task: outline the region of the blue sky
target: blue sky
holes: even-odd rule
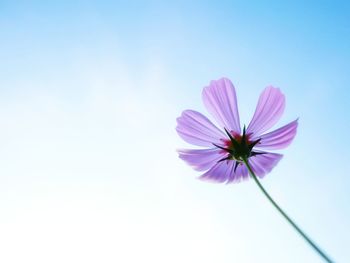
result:
[[[175,133],[176,118],[185,109],[189,108],[205,112],[200,96],[202,88],[211,80],[225,76],[230,78],[236,86],[242,122],[248,124],[260,93],[269,84],[280,87],[287,97],[287,107],[278,127],[298,117],[300,124],[296,140],[284,152],[284,159],[262,182],[270,193],[316,242],[338,262],[346,262],[350,257],[346,244],[350,244],[349,159],[350,144],[347,139],[350,120],[349,107],[350,15],[350,5],[344,1],[283,1],[220,1],[87,1],[60,1],[55,3],[44,1],[0,1],[0,8],[0,146],[0,234],[0,262],[321,262],[317,256],[281,218],[251,181],[232,185],[219,185],[204,183],[195,178],[200,175],[177,158],[176,148],[188,147]]]

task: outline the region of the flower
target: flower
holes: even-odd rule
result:
[[[206,148],[200,149],[178,149],[179,157],[196,170],[205,172],[199,178],[215,182],[238,182],[249,177],[247,168],[242,160],[247,159],[249,164],[256,175],[261,178],[273,169],[283,156],[282,154],[268,152],[264,150],[276,150],[285,148],[291,143],[297,133],[298,119],[274,131],[266,133],[282,116],[285,106],[285,96],[281,93],[280,89],[269,86],[264,89],[260,96],[254,115],[247,128],[241,129],[235,89],[231,81],[225,77],[218,80],[211,81],[210,85],[204,88],[202,94],[202,99],[206,108],[216,121],[220,129],[216,126],[205,116],[195,110],[185,110],[177,120],[176,131],[183,140],[191,144]]]

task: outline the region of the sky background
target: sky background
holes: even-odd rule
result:
[[[225,76],[231,79],[236,86],[242,123],[248,124],[261,91],[269,84],[282,88],[287,100],[285,113],[276,127],[300,117],[298,133],[292,145],[283,151],[284,157],[275,169],[262,180],[263,185],[292,218],[337,262],[350,262],[350,224],[350,144],[348,136],[350,127],[350,5],[344,1],[197,1],[0,1],[0,262],[43,262],[124,262],[216,262],[220,263],[239,262],[323,262],[272,207],[252,181],[235,184],[211,184],[197,180],[198,174],[177,157],[176,148],[189,147],[175,133],[176,119],[187,108],[206,112],[201,101],[201,89],[212,80]]]

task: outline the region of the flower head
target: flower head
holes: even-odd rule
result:
[[[215,120],[220,128],[216,126],[207,118],[199,112],[191,110],[185,110],[177,120],[177,125],[176,129],[180,137],[188,143],[205,148],[201,149],[184,149],[178,150],[179,157],[195,169],[199,171],[204,171],[200,178],[211,181],[218,182],[235,182],[248,178],[248,171],[242,160],[247,159],[252,169],[257,176],[261,177],[270,172],[283,156],[277,153],[266,152],[266,150],[276,150],[285,148],[291,143],[296,134],[298,123],[297,119],[284,126],[271,132],[265,133],[279,120],[283,113],[285,106],[285,98],[279,89],[271,86],[265,88],[261,94],[253,117],[247,128],[245,126],[241,130],[235,89],[231,81],[225,77],[211,82],[210,85],[204,88],[202,94],[203,103]]]

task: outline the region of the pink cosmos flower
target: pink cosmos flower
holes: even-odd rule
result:
[[[204,149],[182,149],[178,150],[180,158],[196,170],[205,172],[199,178],[215,182],[237,182],[249,178],[248,169],[242,160],[247,159],[250,166],[255,174],[261,178],[272,170],[275,165],[280,161],[283,156],[282,154],[268,152],[265,150],[278,150],[287,147],[292,141],[296,134],[298,123],[297,119],[282,127],[271,132],[265,133],[274,125],[275,125],[282,115],[285,107],[285,96],[281,93],[280,89],[270,86],[264,89],[260,96],[255,112],[252,119],[247,128],[241,129],[237,104],[236,93],[235,89],[231,81],[225,77],[218,80],[211,81],[210,85],[204,88],[202,94],[203,103],[216,122],[219,127],[215,126],[211,121],[199,112],[192,110],[185,110],[177,120],[177,125],[176,129],[180,137],[185,141],[196,146],[205,147]]]
[[[265,88],[260,97],[253,117],[247,128],[241,129],[238,111],[235,88],[229,79],[223,78],[212,82],[202,90],[202,99],[207,109],[215,119],[220,128],[214,125],[210,120],[200,113],[192,110],[185,110],[177,120],[176,130],[182,139],[191,144],[207,148],[203,149],[179,150],[179,157],[197,170],[205,171],[199,178],[215,182],[235,182],[252,177],[265,196],[294,229],[326,262],[333,262],[301,229],[278,205],[267,192],[256,177],[262,177],[271,171],[283,156],[281,154],[268,152],[265,150],[276,150],[285,148],[291,143],[296,134],[298,123],[297,119],[274,131],[266,133],[282,116],[285,106],[285,98],[279,89],[271,86]]]

